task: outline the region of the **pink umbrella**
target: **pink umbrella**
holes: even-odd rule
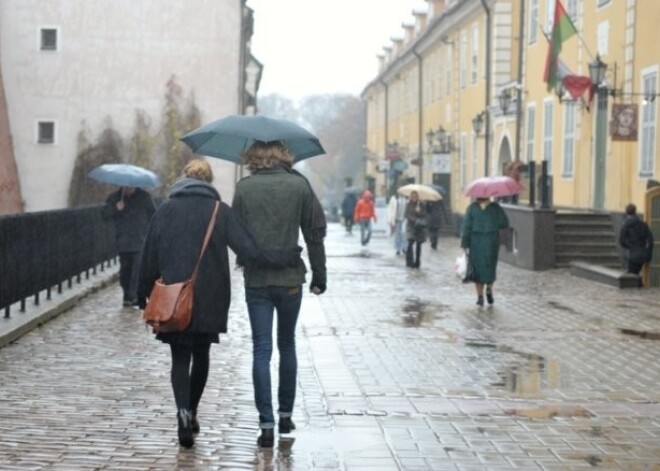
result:
[[[474,198],[484,198],[510,196],[519,193],[524,190],[524,186],[511,177],[505,176],[493,176],[489,177],[483,177],[475,180],[469,184],[465,191],[465,194]]]

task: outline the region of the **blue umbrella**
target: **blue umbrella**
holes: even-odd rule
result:
[[[300,126],[290,121],[260,116],[231,115],[224,118],[214,121],[188,133],[181,139],[197,154],[216,157],[238,163],[240,163],[243,152],[249,148],[255,141],[268,142],[280,141],[286,146],[296,162],[311,157],[326,153],[318,139],[312,134]]]
[[[119,186],[151,188],[160,186],[160,181],[157,175],[151,171],[135,165],[127,164],[105,164],[96,168],[88,173],[88,177],[100,182]]]
[[[447,193],[444,187],[440,185],[436,184],[429,184],[425,185],[430,187],[439,193],[443,196],[446,196]]]

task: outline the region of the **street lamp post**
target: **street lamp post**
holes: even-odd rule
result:
[[[604,209],[604,198],[605,166],[607,139],[607,125],[608,91],[607,87],[604,83],[607,66],[597,55],[594,61],[589,64],[589,74],[592,85],[596,88],[597,102],[596,111],[595,140],[594,193],[593,205],[595,209]]]

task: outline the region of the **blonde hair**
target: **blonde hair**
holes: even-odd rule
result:
[[[264,168],[272,168],[278,165],[283,165],[290,168],[293,164],[293,157],[289,152],[285,145],[280,141],[267,142],[255,141],[250,148],[245,151],[243,155],[243,161],[249,171],[253,173]]]
[[[214,177],[210,164],[206,160],[200,159],[193,159],[187,163],[183,170],[183,176],[204,181],[211,183]]]

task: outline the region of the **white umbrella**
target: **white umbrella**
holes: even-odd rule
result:
[[[400,195],[407,197],[410,197],[411,192],[417,192],[419,199],[423,201],[438,201],[442,199],[442,195],[437,191],[430,187],[425,185],[415,184],[408,184],[399,188],[397,192]]]

